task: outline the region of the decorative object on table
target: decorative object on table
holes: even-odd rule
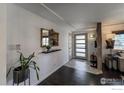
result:
[[[94,52],[90,55],[90,59],[91,65],[92,67],[96,67],[97,69],[97,57]]]
[[[110,54],[112,54],[112,50],[114,47],[114,40],[110,39],[106,40],[106,49],[110,49]]]
[[[109,49],[113,49],[114,47],[114,40],[110,39],[106,40],[106,48]]]
[[[44,47],[48,50],[46,51],[51,51],[49,50],[53,47],[50,45],[45,45],[42,47]]]
[[[7,74],[7,78],[8,76],[12,69],[13,69],[13,85],[15,82],[18,86],[19,84],[19,83],[23,82],[23,80],[25,85],[25,81],[28,77],[29,79],[29,86],[30,84],[30,69],[28,68],[31,68],[35,70],[36,72],[37,80],[39,80],[39,76],[38,71],[40,71],[39,67],[38,67],[36,62],[33,60],[31,60],[35,57],[35,53],[34,52],[30,55],[27,57],[24,56],[23,53],[19,52],[20,56],[18,61],[20,65],[21,66],[16,67],[12,66],[9,70]]]
[[[114,48],[114,44],[115,40],[113,39],[115,35],[110,33],[106,35],[106,49],[110,49],[110,54],[112,54],[112,49]]]

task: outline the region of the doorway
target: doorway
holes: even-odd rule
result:
[[[85,34],[75,34],[74,37],[74,54],[75,58],[80,59],[85,59],[86,61],[87,57],[87,35]]]

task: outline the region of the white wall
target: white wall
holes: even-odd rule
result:
[[[5,85],[6,83],[6,5],[4,4],[0,4],[0,85]]]
[[[92,32],[88,32],[88,38],[87,36],[88,40],[88,61],[90,61],[90,55],[94,53],[92,52],[96,53],[95,43],[94,43],[96,39],[94,36],[94,38],[90,38],[91,33],[92,34],[95,34],[95,31],[90,31]]]
[[[37,82],[36,76],[34,71],[31,71],[31,84],[37,84],[43,80],[56,70],[59,68],[68,61],[68,40],[67,36],[68,36],[67,32],[65,28],[63,29],[55,24],[45,19],[22,8],[16,5],[12,4],[8,4],[7,7],[7,32],[8,30],[7,37],[7,55],[8,53],[7,60],[7,69],[8,71],[9,67],[16,63],[16,62],[18,59],[18,55],[16,52],[15,48],[16,44],[20,44],[21,46],[21,51],[26,55],[28,55],[35,51],[37,55],[35,59],[38,64],[40,68],[40,74],[39,72],[40,78],[39,82],[38,80]],[[40,46],[40,28],[52,28],[60,34],[59,47],[56,48],[62,48],[62,51],[60,51],[48,54],[43,54],[41,53],[38,55],[39,52],[42,52],[42,48]],[[12,84],[12,72],[7,79],[8,84]]]

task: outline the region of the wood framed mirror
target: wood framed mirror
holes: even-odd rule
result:
[[[59,46],[59,33],[54,31],[53,29],[49,29],[41,28],[41,47],[50,45],[51,46]]]

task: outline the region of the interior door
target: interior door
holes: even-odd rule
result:
[[[74,39],[75,39],[74,42],[75,48],[74,46],[75,58],[87,59],[87,44],[86,40],[87,40],[86,34],[75,34]]]

